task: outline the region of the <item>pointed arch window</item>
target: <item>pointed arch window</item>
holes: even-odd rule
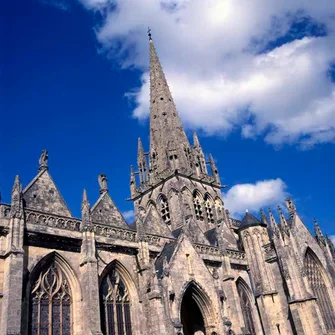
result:
[[[202,221],[204,221],[203,210],[202,206],[202,202],[199,193],[195,192],[193,196],[194,212],[195,210],[196,219]]]
[[[205,207],[206,215],[208,223],[214,223],[213,203],[213,202],[211,198],[207,193],[205,196]]]
[[[304,265],[306,270],[308,280],[310,284],[312,290],[317,300],[316,301],[318,305],[325,325],[328,332],[335,332],[335,315],[330,298],[326,284],[323,275],[321,266],[318,262],[315,257],[309,249],[306,253]]]
[[[32,335],[51,335],[55,334],[64,335],[72,335],[72,317],[71,313],[72,301],[71,293],[69,287],[68,282],[63,272],[54,260],[50,266],[41,271],[36,281],[33,283],[30,295],[30,311],[29,334]]]
[[[130,311],[130,301],[127,288],[114,264],[108,274],[103,279],[100,290],[101,294],[101,308],[102,330],[105,335],[131,335],[132,331]]]
[[[251,335],[255,335],[256,333],[254,325],[254,323],[252,315],[252,307],[248,292],[245,284],[240,280],[238,280],[237,283],[237,288],[240,300],[240,303],[242,311],[244,321],[245,325],[245,333],[247,333]]]
[[[171,223],[170,212],[167,198],[163,195],[161,194],[158,200],[160,206],[160,210],[161,216],[164,222],[169,225]]]

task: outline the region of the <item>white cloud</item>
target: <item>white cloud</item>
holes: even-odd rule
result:
[[[328,72],[331,63],[335,61],[334,49],[335,45],[335,1],[287,0],[280,1],[268,0],[247,1],[243,0],[160,0],[81,0],[88,9],[100,10],[104,19],[97,29],[97,37],[106,52],[119,61],[121,67],[135,67],[143,69],[142,86],[131,96],[137,105],[133,115],[141,119],[147,117],[149,110],[149,86],[147,70],[148,60],[148,42],[145,32],[148,25],[152,27],[154,40],[176,103],[184,122],[191,128],[201,128],[209,133],[225,134],[240,128],[241,136],[251,138],[262,135],[267,143],[277,144],[298,142],[304,149],[319,143],[335,141],[335,84],[331,81]],[[327,36],[296,39],[267,52],[261,52],[268,43],[287,33],[292,23],[304,17],[324,26],[327,31]]]
[[[249,211],[258,212],[261,207],[276,206],[282,203],[287,196],[286,185],[280,178],[260,181],[253,184],[237,184],[230,189],[224,194],[225,206],[230,212],[232,216],[240,217],[248,209]]]
[[[122,214],[125,220],[129,223],[131,223],[133,221],[134,217],[134,210],[130,210],[122,212]]]

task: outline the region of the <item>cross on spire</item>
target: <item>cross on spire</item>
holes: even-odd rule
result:
[[[152,40],[151,28],[149,26],[147,32],[149,39],[150,40]]]

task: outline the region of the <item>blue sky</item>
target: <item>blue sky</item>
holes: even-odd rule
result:
[[[246,209],[256,211],[261,206],[275,208],[288,194],[293,197],[299,213],[308,227],[312,227],[313,216],[317,218],[324,232],[335,236],[334,190],[335,186],[334,165],[335,99],[334,78],[334,25],[327,15],[335,12],[335,6],[322,1],[315,8],[306,1],[306,7],[295,7],[293,0],[282,6],[264,4],[262,16],[252,20],[249,8],[237,11],[240,1],[208,1],[212,7],[202,9],[200,0],[191,5],[184,1],[162,1],[157,8],[157,1],[130,2],[95,0],[76,1],[64,0],[16,0],[2,3],[1,65],[0,108],[1,113],[0,184],[3,202],[9,202],[14,175],[19,174],[24,186],[36,175],[41,149],[48,149],[50,172],[74,216],[79,216],[82,191],[85,186],[92,205],[98,197],[97,174],[107,173],[110,194],[122,212],[132,211],[132,203],[125,200],[129,195],[129,166],[136,163],[137,138],[141,137],[148,149],[148,44],[145,28],[152,26],[154,41],[182,119],[190,139],[193,130],[197,129],[205,154],[212,153],[217,162],[222,182],[229,185],[226,204],[237,215]],[[246,16],[234,18],[236,12]]]

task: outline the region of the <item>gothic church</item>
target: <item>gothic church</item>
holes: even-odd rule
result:
[[[103,335],[223,335],[227,334],[272,335],[316,335],[335,334],[335,249],[329,238],[324,236],[316,220],[314,237],[302,222],[291,198],[286,200],[288,218],[278,207],[279,223],[270,210],[268,214],[261,210],[259,219],[247,212],[242,221],[231,218],[222,198],[219,172],[212,157],[207,162],[196,133],[191,144],[186,136],[153,43],[150,36],[150,147],[147,153],[139,140],[136,172],[131,167],[130,192],[135,210],[135,223],[128,225],[113,201],[104,175],[99,176],[100,196],[92,207],[84,190],[82,202],[82,214],[80,219],[72,216],[49,172],[48,154],[45,150],[40,157],[38,173],[23,190],[18,175],[14,182],[10,204],[0,203],[0,312],[1,335]]]

